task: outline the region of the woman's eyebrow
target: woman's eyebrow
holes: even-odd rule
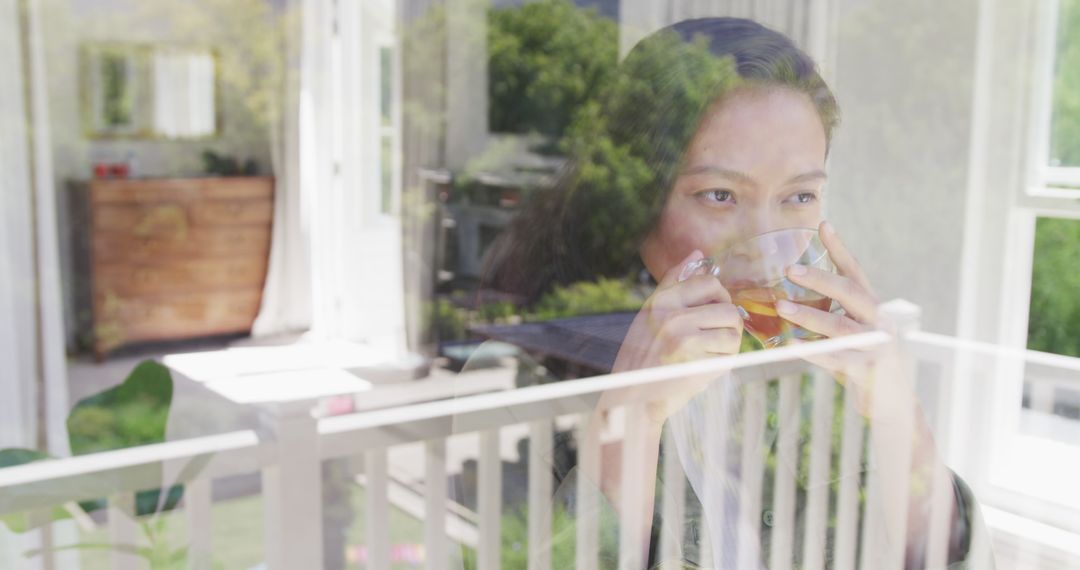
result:
[[[748,185],[757,185],[757,181],[751,176],[742,172],[718,166],[710,165],[701,165],[697,166],[692,166],[683,171],[681,175],[687,175],[710,174],[719,176]],[[816,169],[795,176],[788,180],[786,184],[795,184],[827,179],[827,174],[822,170]]]
[[[748,185],[757,185],[757,181],[749,175],[739,171],[711,165],[690,166],[681,173],[685,175],[709,174],[716,175],[738,182]]]
[[[787,184],[794,184],[827,179],[827,176],[825,172],[819,169],[800,174],[788,180]]]

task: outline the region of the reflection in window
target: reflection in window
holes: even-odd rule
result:
[[[1058,22],[1057,52],[1055,66],[1054,95],[1052,115],[1050,166],[1080,166],[1080,0],[1060,0]]]
[[[213,56],[209,53],[172,52],[167,50],[157,50],[153,57],[154,99],[154,128],[157,133],[168,138],[193,138],[211,135],[215,132],[215,66]]]
[[[1076,293],[1080,288],[1080,274],[1075,269],[1076,260],[1080,259],[1080,220],[1053,218],[1041,218],[1037,220],[1031,287],[1031,301],[1028,325],[1028,348],[1041,351],[1071,356],[1080,356],[1080,298]],[[1038,383],[1029,383],[1025,387],[1024,406],[1043,412],[1075,419],[1080,417],[1080,392]]]
[[[1040,218],[1037,223],[1031,289],[1031,304],[1028,329],[1028,347],[1035,350],[1080,357],[1080,297],[1076,293],[1080,288],[1080,274],[1075,269],[1077,260],[1080,260],[1080,220],[1052,218]]]

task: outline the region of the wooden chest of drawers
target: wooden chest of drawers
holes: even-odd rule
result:
[[[260,177],[130,180],[95,180],[89,184],[91,304],[93,310],[94,353],[100,360],[111,349],[133,342],[169,340],[249,332],[258,311],[267,268],[273,209],[273,178]]]

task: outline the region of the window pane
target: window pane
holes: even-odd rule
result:
[[[391,125],[393,121],[392,101],[393,93],[393,51],[391,47],[381,47],[380,52],[380,107],[382,124],[385,126]]]
[[[1080,356],[1080,296],[1075,292],[1080,291],[1080,272],[1075,271],[1075,264],[1080,258],[1080,220],[1040,218],[1037,223],[1033,265],[1031,300],[1029,319],[1028,348],[1072,356]]]
[[[1052,116],[1050,162],[1051,166],[1080,166],[1080,0],[1061,0],[1060,7],[1055,74],[1053,110]]]
[[[1034,254],[1028,336],[1028,347],[1035,350],[1080,357],[1080,298],[1076,293],[1080,288],[1080,274],[1074,269],[1076,260],[1080,258],[1080,220],[1053,218],[1040,218],[1037,222]],[[1055,386],[1029,377],[1024,388],[1024,407],[1040,412],[1073,419],[1080,417],[1080,392]],[[1060,429],[1037,428],[1050,420],[1045,418],[1029,421],[1028,430],[1052,436],[1061,437]]]
[[[387,214],[391,213],[393,208],[393,172],[394,156],[393,137],[384,135],[382,138],[381,149],[381,209],[382,213]]]

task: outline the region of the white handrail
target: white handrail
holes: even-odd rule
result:
[[[258,435],[251,429],[219,435],[143,446],[54,460],[48,460],[0,469],[0,514],[23,511],[65,502],[97,498],[132,489],[148,489],[162,486],[162,465],[173,462],[187,462],[202,456],[207,456],[208,465],[199,473],[199,477],[217,477],[259,470],[273,455],[272,447],[260,442]]]
[[[949,348],[987,355],[1017,358],[1022,359],[1026,362],[1056,369],[1074,371],[1078,373],[1075,381],[1080,382],[1080,358],[1027,349],[1015,348],[958,338],[940,334],[921,331],[914,331],[907,335],[907,340],[932,347]]]
[[[388,425],[446,415],[459,415],[505,407],[578,396],[591,395],[699,375],[790,363],[803,366],[802,360],[807,357],[846,350],[871,348],[887,343],[891,337],[887,333],[874,331],[811,343],[783,347],[767,351],[759,351],[687,362],[523,388],[505,392],[485,394],[368,413],[331,417],[320,422],[320,433],[326,434]],[[781,373],[771,375],[777,377],[790,369],[783,368]]]

